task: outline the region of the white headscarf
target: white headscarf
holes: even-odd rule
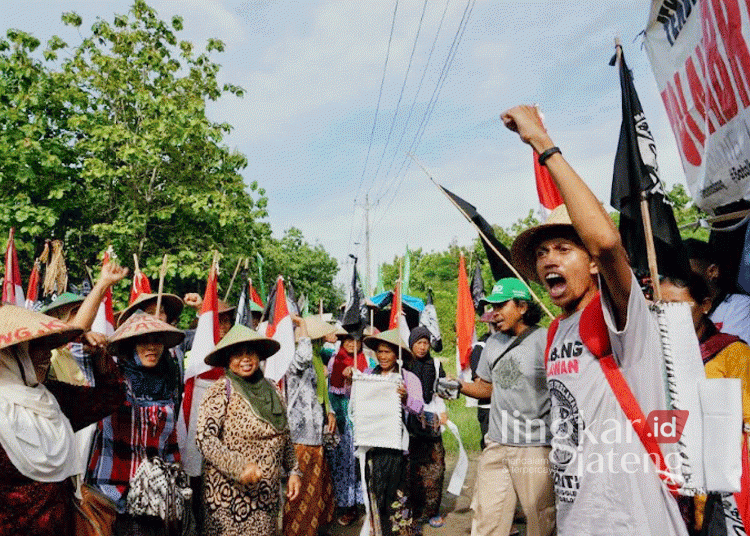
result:
[[[43,385],[36,382],[36,374],[28,352],[28,343],[22,343],[0,350],[0,443],[11,461],[21,474],[35,481],[48,482],[59,482],[74,474],[76,467],[76,450],[73,430],[69,421],[62,412],[57,400]]]

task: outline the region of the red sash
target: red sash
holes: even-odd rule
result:
[[[622,373],[613,356],[606,325],[603,314],[600,296],[598,292],[588,305],[582,311],[579,323],[579,334],[584,345],[598,359],[604,374],[617,400],[626,416],[642,443],[650,458],[658,464],[659,475],[673,496],[677,496],[677,486],[667,475],[667,468],[662,451],[646,421],[645,416]],[[545,353],[545,370],[551,345],[558,328],[560,317],[553,321],[548,330],[547,337],[547,345]]]

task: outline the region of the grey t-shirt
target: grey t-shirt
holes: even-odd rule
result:
[[[546,329],[538,328],[517,346],[508,352],[490,369],[497,359],[516,338],[500,333],[493,334],[487,341],[480,357],[476,373],[478,377],[492,384],[489,427],[487,436],[491,441],[503,444],[517,446],[531,446],[550,445],[551,440],[550,419],[550,397],[547,389],[544,359],[544,353],[546,345]]]

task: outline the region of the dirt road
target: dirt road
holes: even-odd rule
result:
[[[480,453],[469,453],[470,466],[461,495],[457,497],[443,492],[442,511],[447,514],[445,527],[435,528],[425,525],[424,536],[462,536],[470,534],[472,514],[470,505],[476,474],[477,461]],[[329,534],[337,536],[358,536],[362,525],[362,520],[349,527],[341,527],[334,523],[329,529]],[[455,463],[455,458],[447,460],[446,487]],[[521,535],[525,536],[525,525],[517,525]]]

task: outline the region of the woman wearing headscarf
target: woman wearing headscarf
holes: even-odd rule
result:
[[[441,426],[447,422],[447,411],[443,400],[434,392],[439,377],[446,377],[441,364],[430,355],[430,332],[425,326],[418,326],[411,331],[409,338],[409,347],[413,356],[404,359],[404,368],[414,374],[420,381],[426,406],[420,419],[413,419],[415,426],[410,427],[409,455],[410,473],[410,494],[415,522],[422,523],[428,522],[433,527],[442,527],[446,521],[440,513],[440,509],[445,471],[445,451],[442,439]]]
[[[200,406],[196,430],[198,446],[204,457],[204,485],[202,494],[204,513],[204,536],[274,536],[278,534],[277,526],[281,500],[280,491],[282,469],[290,474],[286,496],[289,501],[295,501],[300,491],[300,478],[294,448],[290,435],[285,407],[275,386],[263,376],[259,363],[278,351],[280,344],[242,325],[235,325],[204,360],[208,365],[226,368],[226,375],[215,382],[208,390]]]
[[[421,534],[420,526],[413,521],[408,482],[408,450],[375,447],[368,451],[366,461],[366,474],[368,495],[375,499],[370,501],[370,510],[373,514],[373,522],[380,522],[380,534],[406,536]],[[413,357],[408,348],[401,338],[398,328],[364,338],[364,344],[375,351],[378,364],[373,368],[367,369],[366,373],[397,378],[402,382],[397,390],[401,398],[402,419],[408,414],[421,415],[424,406],[420,381],[414,374],[400,367],[398,362],[399,356],[408,359]]]
[[[293,315],[292,320],[297,326],[297,345],[293,360],[285,376],[287,399],[287,410],[290,432],[301,474],[302,483],[300,499],[294,504],[288,502],[285,506],[282,526],[284,536],[316,536],[320,528],[332,521],[334,510],[333,487],[329,465],[326,459],[323,444],[323,432],[332,433],[336,426],[335,415],[330,408],[325,367],[320,356],[321,339],[337,330],[334,326],[323,321],[320,316],[309,316],[305,318]]]
[[[367,360],[362,351],[361,334],[340,329],[337,334],[342,343],[338,351],[328,362],[329,386],[329,397],[332,409],[335,414],[340,440],[334,451],[331,462],[336,502],[339,511],[337,522],[344,527],[351,524],[358,518],[361,507],[364,503],[357,468],[352,432],[352,424],[348,414],[352,378],[354,370],[364,371],[367,367]]]
[[[73,432],[113,412],[124,401],[124,385],[116,366],[110,357],[101,351],[93,358],[93,373],[96,379],[96,387],[75,386],[51,380],[45,385],[39,383],[35,367],[45,371],[50,358],[50,350],[65,344],[81,334],[81,329],[70,326],[54,318],[11,305],[2,305],[0,309],[0,475],[0,535],[73,535],[73,486],[70,477],[80,470]]]
[[[117,356],[127,387],[126,401],[111,415],[98,423],[86,481],[113,501],[118,512],[114,527],[114,535],[169,534],[164,522],[160,517],[128,514],[126,508],[131,479],[142,462],[156,456],[167,462],[179,462],[176,425],[181,385],[180,368],[168,349],[180,343],[185,335],[179,330],[153,316],[138,311],[129,317],[116,331],[109,340],[110,353]]]

